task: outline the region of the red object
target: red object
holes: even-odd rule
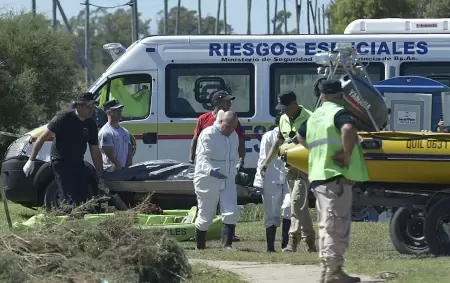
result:
[[[198,118],[198,119],[194,132],[194,136],[198,136],[202,130],[214,124],[216,118],[214,117],[213,112],[208,112],[203,114]],[[236,133],[237,133],[239,137],[243,137],[243,131],[240,123],[239,121],[236,129]]]

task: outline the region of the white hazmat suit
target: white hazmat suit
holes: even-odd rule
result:
[[[194,180],[193,181],[198,204],[198,212],[195,224],[197,231],[196,239],[198,249],[204,248],[205,234],[216,214],[218,201],[220,201],[220,210],[222,218],[222,240],[224,247],[230,246],[234,235],[234,230],[238,220],[237,189],[236,190],[235,178],[237,173],[236,166],[239,160],[238,147],[239,143],[238,136],[235,131],[230,136],[226,136],[222,134],[216,121],[214,125],[206,128],[200,133],[197,144],[195,166]],[[212,176],[214,169],[226,177],[222,179]],[[223,113],[219,112],[217,120],[218,121]]]
[[[280,226],[281,222],[281,215],[283,219],[283,238],[282,249],[287,245],[291,214],[291,208],[290,193],[286,178],[286,173],[285,164],[279,157],[273,160],[269,165],[263,178],[260,169],[271,148],[277,139],[279,128],[277,127],[272,130],[267,132],[262,136],[257,170],[254,181],[253,186],[257,188],[261,188],[264,208],[265,209],[264,222],[266,233],[268,247],[268,251],[274,251],[273,242],[275,238],[276,228]]]

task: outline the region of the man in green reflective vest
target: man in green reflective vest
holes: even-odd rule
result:
[[[291,223],[289,233],[289,238],[288,245],[282,250],[285,252],[296,252],[298,243],[301,239],[305,241],[307,252],[317,252],[315,241],[315,233],[311,217],[309,211],[307,180],[307,176],[295,168],[288,166],[286,168],[287,173],[286,177],[291,193]],[[283,92],[278,95],[278,104],[275,109],[280,111],[284,114],[280,117],[279,126],[279,134],[276,141],[269,152],[268,156],[262,164],[260,169],[261,174],[264,174],[268,166],[277,155],[280,146],[284,143],[298,143],[296,133],[299,126],[308,119],[312,112],[297,103],[296,94],[291,91]]]
[[[319,87],[323,100],[323,104],[315,110],[306,123],[302,124],[298,130],[298,139],[309,151],[309,182],[316,196],[316,206],[318,214],[319,238],[319,255],[322,267],[321,283],[347,283],[360,282],[360,278],[347,275],[343,270],[344,255],[349,246],[349,239],[351,223],[352,195],[352,187],[355,182],[363,182],[369,180],[368,172],[364,158],[363,151],[358,142],[357,130],[353,119],[349,112],[342,107],[344,93],[340,81],[332,80],[324,80]]]

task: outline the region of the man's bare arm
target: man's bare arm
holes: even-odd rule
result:
[[[198,138],[198,136],[194,136],[191,142],[190,150],[189,161],[192,161],[192,163],[195,159],[196,150]]]
[[[307,148],[307,144],[305,139],[298,133],[296,134],[296,138],[299,144],[300,144],[304,147]]]
[[[242,164],[243,165],[244,163],[246,151],[245,144],[245,137],[239,137],[239,143],[238,150],[240,161]]]
[[[128,154],[127,158],[126,165],[127,168],[131,166],[132,166],[133,161],[133,157],[132,146],[133,145],[129,144]]]
[[[358,138],[357,134],[357,130],[355,126],[351,124],[347,123],[342,126],[341,131],[341,137],[343,145],[344,153],[348,158],[351,156],[354,147],[356,143]]]
[[[90,145],[90,151],[93,162],[98,176],[101,178],[103,175],[103,164],[101,152],[98,145]]]
[[[117,159],[116,157],[115,148],[112,146],[103,146],[102,148],[105,154],[108,158],[114,165],[117,169],[121,169],[120,163]]]
[[[43,145],[43,144],[53,136],[54,136],[54,133],[47,128],[45,128],[44,132],[39,136],[35,142],[31,153],[30,158],[31,161],[35,161],[37,156]]]

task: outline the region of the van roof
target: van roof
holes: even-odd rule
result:
[[[449,26],[450,18],[428,19],[413,19],[391,18],[385,18],[383,19],[359,19],[352,22],[348,25],[344,31],[344,34],[435,34],[450,33]]]

